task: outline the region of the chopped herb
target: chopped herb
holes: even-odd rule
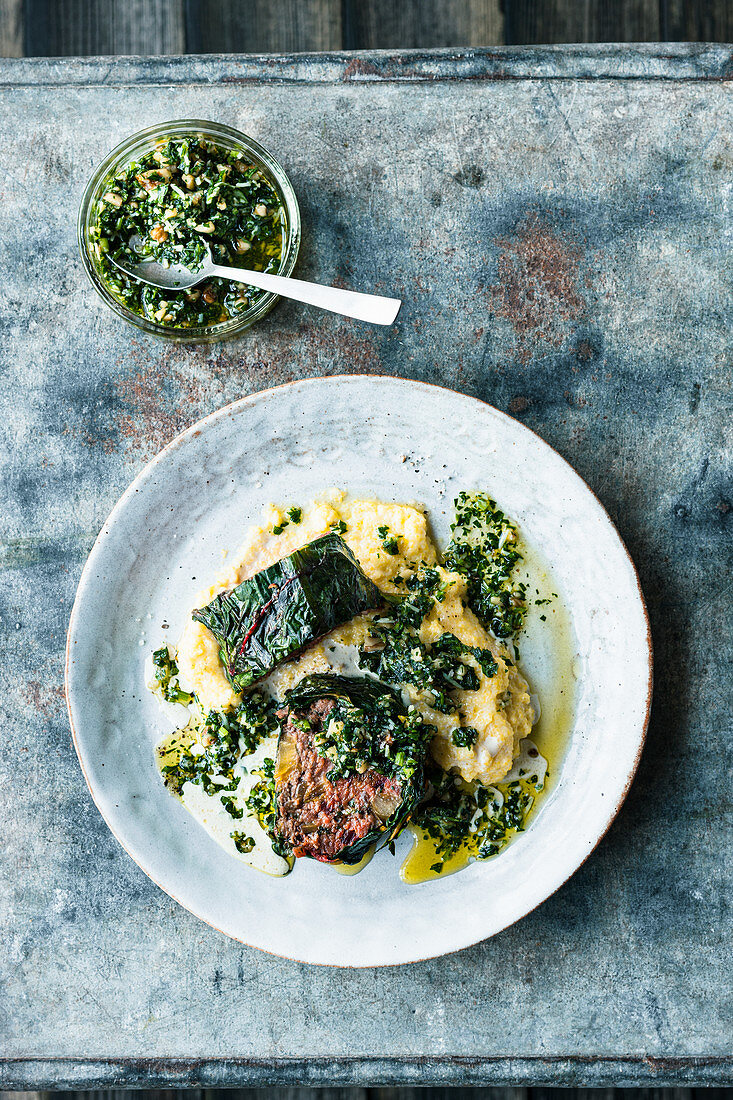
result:
[[[534,792],[542,789],[542,784],[536,785],[531,782],[535,776],[488,788],[479,782],[468,783],[453,774],[444,772],[436,765],[428,773],[433,792],[430,798],[419,808],[413,822],[432,840],[440,866],[453,856],[462,851],[476,860],[487,859],[499,852],[516,832],[522,832],[535,799]]]
[[[273,526],[272,530],[274,535],[279,536],[283,531],[289,524],[287,520],[283,520],[279,525]]]
[[[276,713],[278,705],[274,700],[258,691],[254,691],[244,696],[235,713],[235,717],[239,727],[238,733],[240,749],[243,755],[248,755],[255,751],[264,739],[270,736],[279,729],[279,721]]]
[[[166,785],[179,796],[184,783],[189,782],[201,785],[207,794],[222,794],[236,790],[240,779],[232,773],[239,756],[251,754],[265,738],[273,734],[279,727],[276,711],[277,703],[258,692],[245,697],[234,713],[210,711],[194,745],[183,749],[176,763],[166,765],[161,769]],[[241,816],[230,809],[225,806],[234,817]]]
[[[162,696],[166,701],[187,706],[194,700],[194,694],[183,691],[179,686],[178,677],[179,672],[178,667],[167,646],[164,646],[152,653],[152,660],[155,670],[155,678]]]
[[[402,536],[396,535],[389,536],[389,527],[386,525],[382,525],[377,528],[377,533],[381,541],[382,548],[389,554],[393,556],[399,553],[398,539]]]
[[[273,851],[283,858],[288,858],[291,854],[288,846],[283,839],[275,833],[275,827],[277,816],[277,806],[274,773],[274,760],[268,757],[263,763],[262,767],[255,772],[260,778],[258,782],[254,784],[246,800],[246,806],[257,818],[261,826],[271,839]]]
[[[234,831],[230,835],[238,851],[242,854],[248,854],[255,848],[255,842],[253,838],[245,835],[244,833]]]
[[[458,747],[465,747],[470,748],[475,744],[478,738],[478,732],[473,726],[462,726],[453,730],[451,737],[453,744]]]
[[[243,815],[243,809],[236,806],[233,797],[229,796],[222,796],[221,801],[224,808],[233,818],[240,819]]]
[[[411,594],[391,601],[389,612],[374,617],[370,630],[370,641],[359,653],[359,665],[386,683],[397,685],[410,684],[423,693],[429,706],[444,713],[454,713],[459,706],[450,694],[453,690],[474,691],[479,689],[480,681],[475,669],[462,658],[469,656],[474,657],[485,676],[496,676],[497,665],[490,651],[464,645],[453,634],[445,633],[431,644],[420,642],[419,633],[421,624],[441,595],[440,576],[437,570],[424,569],[406,582]]]
[[[331,531],[341,535],[345,533],[348,529],[347,524],[343,520],[339,520],[331,525]]]
[[[302,509],[298,507],[292,507],[288,510],[287,514],[290,520],[294,524],[300,524],[302,517]]]
[[[469,651],[476,660],[485,676],[492,679],[498,673],[498,664],[490,651],[486,649],[482,649],[478,647],[471,647]]]

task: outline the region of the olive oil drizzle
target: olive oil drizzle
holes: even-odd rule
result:
[[[346,877],[351,877],[361,872],[370,863],[376,852],[376,845],[372,844],[367,850],[359,862],[355,864],[338,863],[329,865],[339,874]]]

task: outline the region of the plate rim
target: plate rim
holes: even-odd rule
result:
[[[155,885],[188,912],[228,939],[272,956],[305,965],[342,970],[377,968],[383,966],[406,966],[457,953],[490,939],[523,920],[551,897],[577,873],[605,837],[616,819],[636,777],[647,736],[650,719],[654,684],[654,665],[653,644],[649,614],[637,567],[616,525],[598,496],[572,464],[537,432],[481,398],[437,384],[395,375],[355,373],[311,376],[258,390],[214,410],[179,433],[143,466],[118,499],[104,521],[85,561],[77,586],[67,628],[64,669],[64,691],[73,744],[83,777],[93,802],[106,825],[123,850]],[[508,921],[487,936],[474,939],[460,947],[396,962],[338,963],[304,960],[253,944],[223,929],[196,911],[160,883],[123,841],[103,810],[96,796],[85,767],[73,714],[70,684],[71,650],[80,605],[91,578],[95,558],[118,514],[143,480],[172,452],[198,436],[216,420],[282,390],[316,384],[345,384],[364,381],[377,384],[382,382],[443,392],[473,403],[537,440],[551,451],[588,492],[623,550],[635,583],[645,629],[645,666],[647,691],[637,748],[620,795],[608,814],[606,824],[579,863],[546,894],[520,916]]]

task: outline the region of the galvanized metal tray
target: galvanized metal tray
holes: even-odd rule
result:
[[[296,1083],[721,1083],[731,1078],[728,1035],[730,846],[724,742],[725,586],[729,575],[731,498],[723,463],[729,433],[731,168],[730,49],[692,46],[473,51],[389,55],[0,62],[3,293],[0,297],[2,502],[4,733],[0,918],[5,934],[2,977],[2,1087]],[[647,749],[624,810],[595,854],[567,886],[519,925],[459,955],[407,967],[351,974],[281,962],[214,934],[160,893],[117,846],[89,799],[72,750],[61,688],[65,626],[82,563],[109,508],[144,462],[181,428],[238,396],[294,378],[345,372],[388,373],[437,382],[489,400],[537,430],[579,470],[613,515],[640,569],[656,641],[657,685]],[[75,255],[74,220],[82,187],[95,162],[127,132],[175,116],[221,118],[273,149],[295,182],[306,226],[298,274],[404,296],[400,324],[386,333],[284,303],[241,341],[208,348],[174,346],[140,337],[97,303]]]

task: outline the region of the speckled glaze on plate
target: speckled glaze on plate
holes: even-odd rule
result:
[[[213,414],[178,437],[143,470],[117,504],[98,537],[82,575],[68,631],[66,689],[74,742],[92,797],[118,841],[158,885],[201,919],[248,945],[303,962],[349,966],[395,965],[451,952],[493,935],[536,908],[578,868],[606,832],[630,786],[643,745],[651,695],[651,653],[647,616],[634,567],[606,512],[565,460],[523,425],[476,399],[421,383],[392,378],[349,376],[298,382],[252,395]],[[412,887],[400,882],[397,862],[384,852],[355,878],[303,859],[287,878],[270,878],[232,860],[165,790],[154,764],[153,746],[164,731],[156,702],[143,688],[144,657],[163,637],[175,641],[195,594],[220,565],[222,549],[236,550],[245,528],[269,501],[302,502],[335,485],[357,495],[425,504],[439,542],[446,540],[454,495],[461,489],[488,490],[519,525],[529,545],[541,550],[572,622],[576,673],[574,717],[559,777],[529,826],[499,857],[443,879]],[[546,643],[523,648],[523,665],[541,698],[554,665]]]

